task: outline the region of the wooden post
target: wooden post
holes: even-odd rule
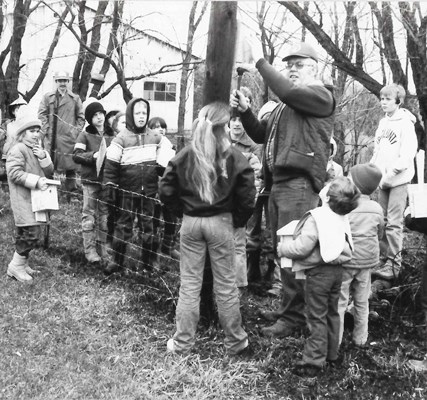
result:
[[[215,1],[211,3],[211,9],[207,48],[205,84],[203,92],[203,106],[215,101],[221,101],[228,104],[231,90],[231,81],[233,68],[237,26],[236,14],[237,12],[237,2],[231,2]],[[200,312],[201,324],[207,327],[212,323],[216,323],[218,319],[213,300],[213,277],[210,265],[209,255],[207,255],[201,293]]]
[[[228,104],[229,100],[234,59],[235,45],[236,41],[237,25],[236,15],[237,11],[237,2],[228,1],[213,1],[211,5],[206,61],[205,84],[203,94],[203,105],[216,101],[222,101]]]

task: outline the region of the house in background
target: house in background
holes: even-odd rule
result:
[[[63,1],[51,1],[50,6],[56,10],[57,14],[44,4],[38,4],[28,20],[25,34],[22,44],[21,68],[18,89],[22,94],[28,91],[33,85],[42,67],[44,59],[53,40],[58,16],[65,6]],[[124,56],[123,68],[126,78],[149,74],[159,70],[162,66],[182,63],[185,54],[181,49],[169,43],[132,26],[124,23],[121,28],[120,36],[126,37],[122,44],[122,49]],[[165,119],[170,133],[176,132],[178,118],[179,90],[181,71],[179,65],[175,71],[149,76],[143,79],[132,81],[127,81],[129,89],[135,97],[144,97],[150,101],[151,109],[150,117],[159,116]],[[54,90],[55,86],[53,76],[55,71],[68,71],[72,77],[74,68],[79,56],[79,44],[76,38],[64,25],[45,78],[38,91],[30,101],[29,106],[36,111],[44,93]],[[115,109],[124,110],[126,106],[120,86],[116,85],[114,89],[104,98],[100,100],[107,110]],[[189,78],[186,100],[185,130],[190,130],[193,119],[193,79]],[[100,53],[106,52],[111,26],[111,19],[106,16],[101,31]],[[5,47],[12,33],[10,29],[12,25],[12,13],[6,13],[6,29],[1,38],[0,42],[1,48]],[[114,69],[110,67],[101,90],[100,94],[117,81]],[[96,9],[86,6],[85,17],[87,27],[92,27]],[[97,57],[91,73],[99,73],[103,60]],[[138,3],[133,2],[132,7],[138,7]],[[78,27],[74,24],[74,29],[79,33]],[[92,87],[90,84],[88,93],[88,97]],[[201,60],[194,56],[193,60]],[[106,15],[110,14],[107,7]],[[90,34],[87,42],[90,43]],[[136,9],[133,15],[137,15]]]

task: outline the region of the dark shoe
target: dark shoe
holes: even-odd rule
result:
[[[277,320],[280,316],[276,311],[260,311],[259,314],[260,317],[270,322],[276,322]]]
[[[241,359],[250,359],[254,356],[254,352],[252,346],[248,344],[247,346],[232,356]]]
[[[276,321],[276,323],[270,327],[266,327],[261,329],[261,332],[264,336],[278,338],[282,338],[290,336],[295,332],[295,328],[292,328],[288,326],[282,322],[278,321]]]
[[[313,365],[304,363],[303,361],[297,361],[292,372],[296,375],[302,377],[313,378],[315,377],[321,372],[322,368],[318,366]]]
[[[114,262],[110,261],[104,270],[104,274],[109,275],[114,274],[112,273],[120,272],[122,269],[122,267],[118,264]]]

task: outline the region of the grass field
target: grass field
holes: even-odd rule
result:
[[[392,301],[392,307],[379,310],[379,318],[371,323],[371,344],[365,349],[353,348],[346,331],[342,351],[342,364],[335,370],[328,370],[316,378],[300,378],[292,373],[292,364],[300,358],[304,343],[304,337],[271,340],[260,336],[258,331],[265,323],[257,317],[259,310],[276,307],[277,300],[250,294],[242,299],[242,314],[255,354],[247,360],[226,356],[222,343],[224,335],[217,326],[200,329],[194,352],[186,357],[166,354],[166,341],[174,332],[174,308],[179,284],[178,265],[171,263],[169,273],[149,273],[138,270],[137,263],[131,262],[126,274],[106,278],[100,270],[85,264],[80,229],[80,204],[61,202],[61,211],[53,215],[49,250],[37,249],[32,254],[30,264],[40,271],[31,285],[25,285],[6,277],[6,269],[14,250],[14,226],[7,195],[0,191],[0,257],[2,269],[0,276],[0,399],[22,400],[73,399],[357,399],[404,399],[427,398],[427,375],[413,373],[403,365],[411,357],[422,358],[425,352],[420,315],[416,306],[417,296],[415,285],[409,282]],[[425,244],[422,238],[415,235],[406,241],[405,259],[415,275]]]

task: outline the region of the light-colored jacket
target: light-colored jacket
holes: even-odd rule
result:
[[[406,109],[398,109],[391,117],[385,116],[380,122],[377,130],[375,134],[374,154],[370,162],[378,166],[381,170],[383,176],[379,186],[383,189],[394,187],[404,184],[409,183],[413,177],[415,172],[414,167],[414,159],[417,149],[417,141],[414,124],[416,120],[414,115]]]
[[[334,213],[329,207],[323,206],[312,210],[306,213],[296,226],[292,241],[287,243],[281,248],[283,256],[294,260],[292,271],[298,271],[313,268],[322,264],[341,264],[351,259],[352,255],[352,240],[349,222],[347,216],[342,216]]]
[[[83,130],[85,122],[82,103],[79,96],[68,90],[63,96],[59,96],[59,102],[57,115],[56,136],[56,152],[54,162],[55,169],[59,171],[74,170],[78,168],[77,164],[72,160],[72,155],[78,134]],[[38,116],[42,124],[42,129],[44,136],[44,147],[50,152],[53,136],[54,114],[57,90],[44,95],[39,105]]]
[[[38,181],[41,177],[50,177],[53,173],[53,165],[50,157],[46,150],[46,158],[40,160],[33,154],[32,149],[21,142],[14,145],[9,151],[6,162],[6,166],[10,195],[11,205],[16,226],[26,226],[39,225],[44,224],[35,220],[35,214],[32,210],[31,195],[31,190],[36,188]]]
[[[380,252],[379,247],[379,241],[382,237],[384,233],[384,227],[385,225],[383,211],[380,205],[376,202],[370,199],[368,195],[361,194],[359,201],[358,207],[348,214],[350,224],[354,247],[353,255],[351,260],[343,264],[344,267],[355,268],[371,268],[378,264]]]

